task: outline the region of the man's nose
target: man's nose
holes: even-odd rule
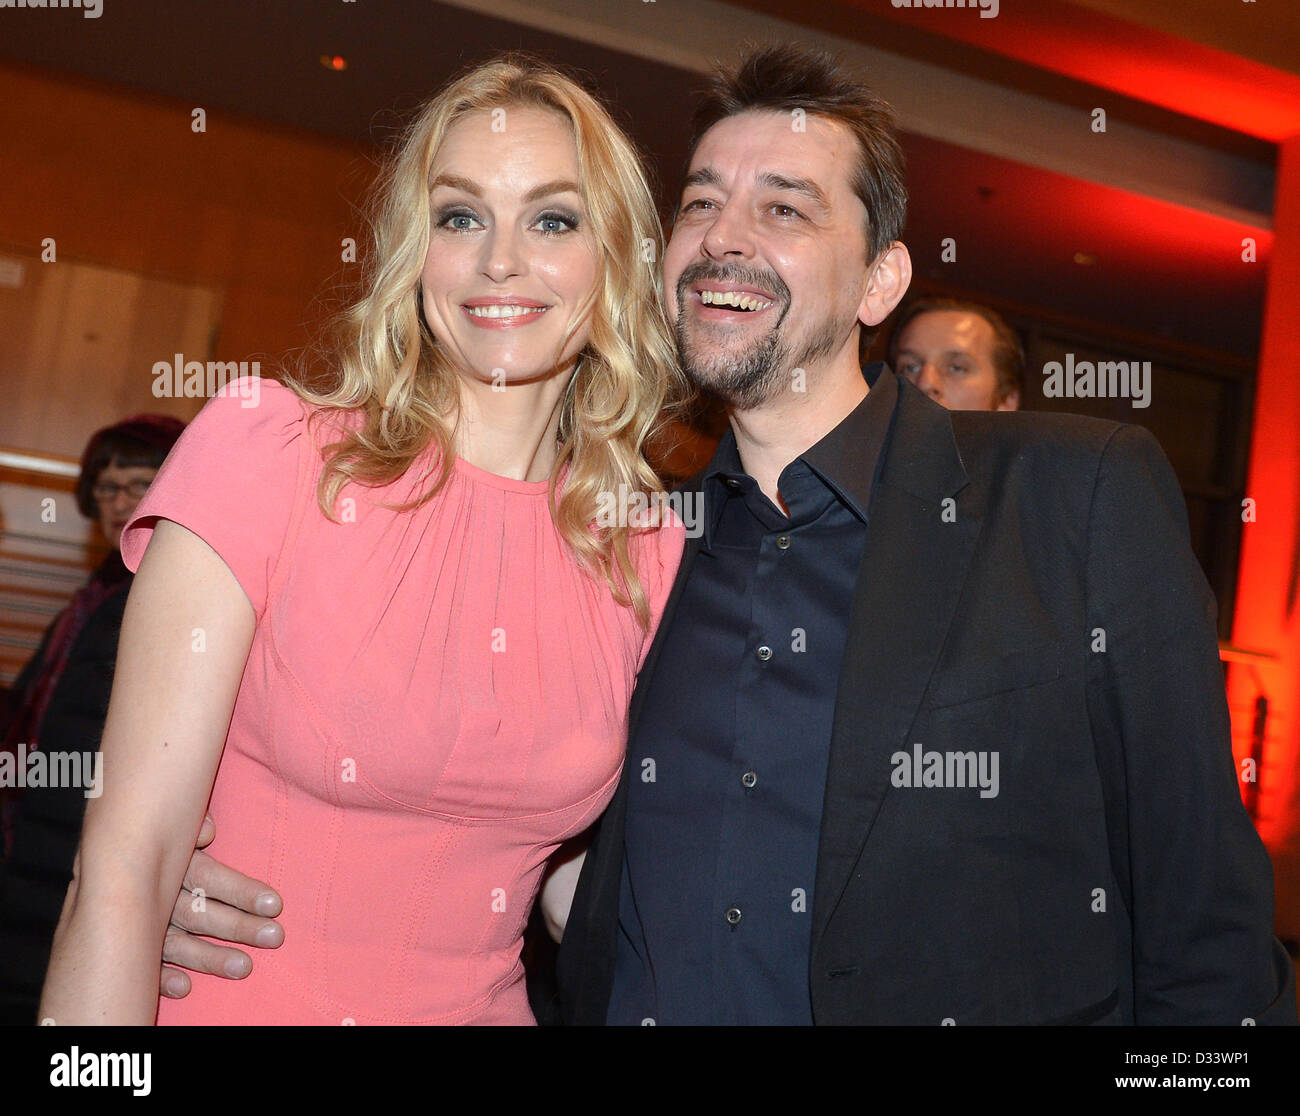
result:
[[[741,208],[734,204],[726,204],[718,211],[703,239],[702,248],[705,254],[714,259],[721,259],[733,255],[748,259],[754,255],[754,244],[752,224]]]
[[[942,403],[942,383],[940,375],[933,365],[927,362],[922,368],[916,379],[916,386],[936,402]]]

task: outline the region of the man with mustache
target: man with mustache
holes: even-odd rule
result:
[[[726,402],[732,428],[693,488],[704,492],[703,535],[691,541],[630,709],[629,751],[620,788],[585,853],[555,873],[560,882],[582,870],[564,931],[558,968],[565,1021],[590,1024],[1295,1023],[1292,965],[1273,936],[1269,859],[1238,799],[1215,636],[1213,599],[1188,545],[1185,508],[1172,470],[1144,429],[1070,416],[948,412],[881,364],[860,368],[867,336],[898,304],[910,280],[901,156],[887,105],[821,54],[786,46],[758,50],[716,81],[703,105],[663,275],[684,368]],[[177,919],[189,929],[252,944],[273,925],[212,902],[199,920],[182,894]],[[265,888],[198,859],[192,881],[252,912]],[[210,971],[225,954],[176,934],[168,958]]]

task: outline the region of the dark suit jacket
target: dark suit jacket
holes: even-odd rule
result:
[[[1296,1022],[1293,966],[1272,933],[1272,870],[1266,853],[1239,801],[1216,637],[1215,602],[1189,545],[1185,506],[1174,475],[1154,438],[1143,428],[1066,415],[947,412],[902,380],[895,426],[875,494],[838,688],[814,895],[809,983],[814,1019],[818,1024],[964,1024]],[[566,1022],[603,1024],[613,973],[629,769],[593,837],[557,963]],[[917,746],[943,752],[998,753],[999,797],[983,799],[973,790],[895,786],[893,757]],[[630,707],[630,733],[635,734],[650,676],[699,544],[689,539],[677,582]],[[665,873],[698,870],[690,864],[663,864]]]

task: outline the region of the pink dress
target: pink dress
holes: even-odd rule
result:
[[[210,400],[173,449],[122,537],[123,558],[136,570],[158,517],[174,520],[205,540],[226,562],[251,600],[258,619],[210,803],[218,834],[209,851],[218,859],[275,887],[284,898],[282,948],[255,952],[253,973],[241,982],[195,974],[189,998],[160,1001],[159,1024],[532,1024],[520,956],[522,936],[549,854],[596,819],[614,793],[625,753],[627,703],[650,640],[604,585],[583,573],[567,551],[548,511],[547,484],[509,480],[457,459],[445,490],[414,512],[386,509],[420,491],[432,450],[397,483],[382,489],[345,487],[336,524],[315,503],[321,444],[337,438],[337,428],[308,426],[302,401],[283,385],[263,380],[259,406],[225,394]],[[680,558],[685,529],[678,520],[639,537],[634,553],[657,625]]]

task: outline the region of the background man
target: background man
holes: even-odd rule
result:
[[[891,336],[888,359],[891,368],[943,406],[953,410],[1018,410],[1024,382],[1025,355],[1019,337],[998,313],[976,302],[949,298],[916,299],[901,310]]]

